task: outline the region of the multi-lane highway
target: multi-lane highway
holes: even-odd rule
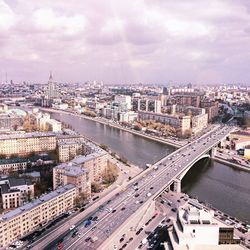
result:
[[[127,186],[125,190],[121,191],[119,194],[112,197],[91,214],[90,220],[91,224],[87,226],[83,221],[80,221],[76,228],[79,234],[77,237],[72,238],[72,232],[65,236],[63,242],[63,249],[96,249],[116,231],[130,216],[141,208],[146,203],[150,204],[153,198],[157,196],[161,191],[172,183],[181,173],[186,171],[196,160],[228,135],[234,128],[227,126],[217,126],[216,128],[194,141],[172,153],[153,165],[158,167],[156,171],[152,166],[151,170],[146,170],[142,177],[134,181]],[[139,228],[132,228],[135,234]]]

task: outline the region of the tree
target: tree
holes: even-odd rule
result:
[[[115,182],[118,176],[118,172],[116,166],[112,165],[108,165],[106,169],[104,171],[102,175],[103,183],[106,184],[110,185],[111,184]]]
[[[88,198],[89,196],[90,195],[85,192],[81,192],[83,193],[79,193],[79,194],[75,199],[74,201],[75,205],[80,207],[84,205],[85,202]]]
[[[102,189],[101,184],[96,182],[92,182],[91,185],[91,191],[95,193],[97,193],[101,191]]]
[[[141,131],[142,129],[142,125],[138,124],[136,124],[135,126],[134,124],[134,129],[138,131]]]
[[[100,144],[100,148],[101,148],[106,151],[108,150],[108,146],[104,144]]]
[[[123,156],[120,156],[120,161],[124,163],[124,164],[128,164],[128,160]]]

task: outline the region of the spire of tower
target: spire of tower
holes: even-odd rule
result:
[[[52,71],[50,71],[50,73],[49,80],[53,80],[52,73]]]

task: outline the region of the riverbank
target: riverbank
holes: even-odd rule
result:
[[[231,162],[228,160],[226,160],[218,156],[214,156],[213,159],[213,160],[226,165],[232,167],[242,170],[250,172],[250,167],[244,166],[240,164],[232,162]]]
[[[68,114],[77,117],[82,118],[96,122],[97,122],[104,125],[128,132],[132,134],[140,136],[147,139],[162,143],[175,148],[180,148],[188,143],[186,142],[188,141],[179,141],[177,142],[172,140],[161,138],[143,133],[143,132],[136,131],[122,126],[117,124],[114,124],[113,122],[106,120],[102,118],[95,118],[91,117],[81,114],[75,114],[71,112],[67,111],[54,109],[50,108],[40,108],[41,112],[42,111],[53,113],[59,113]]]

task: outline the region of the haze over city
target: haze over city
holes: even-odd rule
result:
[[[248,83],[250,76],[248,65],[250,57],[249,51],[250,29],[250,8],[249,1],[199,1],[195,0],[189,1],[144,1],[140,0],[132,1],[111,0],[107,1],[90,0],[80,1],[75,0],[69,1],[40,1],[0,0],[0,49],[1,79],[5,80],[7,71],[7,77],[15,82],[46,82],[50,69],[54,73],[58,82],[80,82],[96,80],[114,84],[123,83],[158,83],[162,84],[175,83],[213,84],[220,83]]]

